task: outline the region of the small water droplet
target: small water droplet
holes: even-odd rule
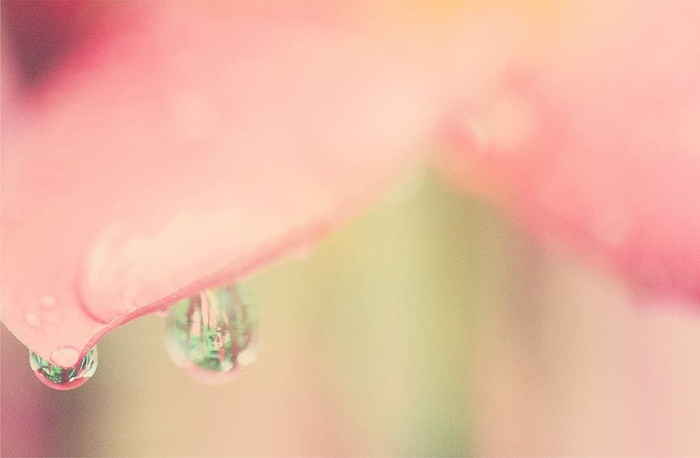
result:
[[[55,298],[49,295],[45,295],[41,298],[40,302],[41,306],[47,309],[51,309],[55,307]]]
[[[174,363],[185,370],[191,377],[200,382],[210,384],[224,383],[235,378],[241,368],[254,360],[257,353],[258,333],[259,321],[255,304],[249,294],[239,286],[234,285],[222,288],[206,290],[195,297],[179,301],[171,307],[166,326],[166,349]]]
[[[29,313],[25,315],[25,321],[28,326],[32,327],[36,327],[40,325],[40,321],[39,317],[35,314],[31,313]]]
[[[66,366],[55,364],[44,359],[36,353],[29,351],[30,366],[39,380],[46,385],[54,389],[61,390],[69,390],[74,389],[82,385],[95,374],[98,362],[97,349],[95,346],[74,364]],[[54,362],[54,353],[51,358]],[[63,347],[66,348],[74,348],[72,347]]]

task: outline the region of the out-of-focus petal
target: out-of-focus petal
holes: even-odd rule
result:
[[[507,70],[479,100],[467,99],[446,126],[453,148],[449,162],[451,175],[462,184],[480,188],[512,210],[525,224],[541,233],[554,234],[605,257],[638,282],[658,291],[700,299],[700,169],[700,3],[691,0],[657,1],[615,0],[583,1],[555,2],[545,25],[540,24],[522,43]]]

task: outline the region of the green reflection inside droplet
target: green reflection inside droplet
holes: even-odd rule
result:
[[[191,367],[193,363],[198,368],[214,373],[232,371],[239,366],[237,358],[245,350],[255,343],[257,337],[258,321],[254,303],[248,295],[242,294],[239,286],[231,286],[222,288],[203,291],[199,296],[177,302],[171,309],[168,319],[167,329],[169,354],[180,367]]]
[[[46,381],[56,385],[67,384],[79,379],[92,377],[96,371],[97,365],[97,349],[93,348],[87,352],[75,366],[67,367],[58,366],[43,358],[37,354],[30,351],[30,363],[31,369]]]

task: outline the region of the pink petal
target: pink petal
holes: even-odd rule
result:
[[[557,235],[609,260],[636,281],[658,291],[700,299],[700,136],[700,3],[690,0],[660,2],[628,0],[555,2],[548,26],[538,28],[518,49],[507,73],[477,100],[469,97],[448,126],[451,141],[456,147],[450,163],[453,179],[481,189],[508,206],[526,225],[541,233]]]
[[[265,262],[316,239],[358,209],[404,166],[429,134],[437,117],[437,96],[430,67],[416,65],[414,43],[398,28],[368,19],[364,7],[322,3],[297,5],[252,3],[114,2],[92,20],[90,33],[35,80],[28,81],[7,56],[19,48],[3,47],[3,92],[2,199],[2,321],[29,348],[47,358],[64,345],[85,351],[115,326],[210,286],[230,282]]]

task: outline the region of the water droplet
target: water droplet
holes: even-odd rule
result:
[[[55,300],[54,296],[46,295],[41,298],[40,302],[41,306],[47,309],[51,309],[55,307]]]
[[[40,325],[40,321],[39,317],[35,314],[31,313],[28,313],[25,317],[25,321],[28,326],[32,327],[36,327]]]
[[[240,286],[233,285],[223,288],[206,290],[195,297],[179,301],[171,307],[166,326],[166,349],[174,363],[185,370],[191,377],[200,382],[210,384],[224,383],[235,378],[241,368],[251,363],[255,358],[257,351],[259,321],[254,301]]]
[[[97,352],[97,348],[94,347],[75,363],[67,366],[55,364],[55,359],[56,351],[51,355],[52,362],[47,361],[37,354],[30,351],[29,354],[30,366],[39,380],[46,385],[54,389],[61,390],[69,390],[74,389],[84,384],[87,380],[93,376],[97,368],[98,361]],[[64,351],[58,354],[59,359],[69,357],[68,351]],[[77,352],[73,347],[63,347],[66,348],[72,348]]]

